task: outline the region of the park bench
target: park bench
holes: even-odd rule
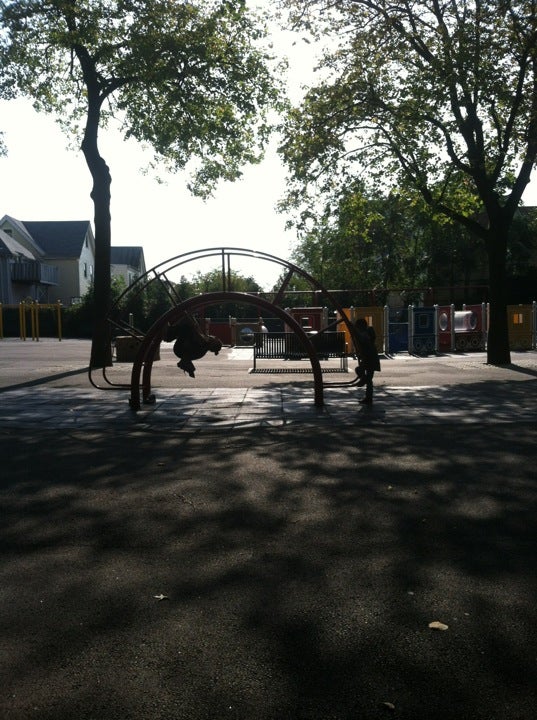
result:
[[[261,372],[257,365],[257,360],[281,360],[288,361],[310,359],[297,334],[289,332],[274,332],[272,333],[254,333],[253,356],[253,365],[252,372]],[[348,349],[344,332],[322,332],[310,336],[318,357],[321,361],[336,358],[340,360],[339,368],[322,368],[322,372],[348,372]],[[279,372],[296,372],[297,370],[279,368]]]

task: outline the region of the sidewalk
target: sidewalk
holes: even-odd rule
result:
[[[289,373],[291,363],[275,361],[266,364],[271,374],[250,374],[251,350],[244,348],[225,348],[219,357],[210,356],[199,361],[195,380],[180,372],[169,347],[163,346],[160,361],[154,366],[152,379],[156,402],[135,413],[129,408],[129,388],[98,390],[89,383],[86,366],[90,343],[79,341],[27,343],[4,341],[0,345],[0,426],[56,428],[100,428],[108,426],[169,431],[195,429],[225,430],[315,423],[319,425],[400,425],[456,423],[461,424],[537,422],[537,352],[512,353],[512,366],[502,368],[487,366],[484,354],[416,358],[403,354],[382,360],[382,372],[377,374],[374,408],[363,407],[358,403],[364,392],[357,388],[333,386],[352,379],[352,360],[349,374],[325,373],[324,408],[314,407],[312,378],[303,372],[309,365],[306,361],[294,363],[302,372]],[[113,383],[126,384],[130,382],[130,364],[116,364],[107,375]]]

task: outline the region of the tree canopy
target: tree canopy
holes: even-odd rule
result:
[[[483,242],[478,238],[472,239],[468,231],[454,222],[432,214],[426,204],[402,189],[384,194],[366,188],[363,182],[357,181],[347,186],[335,186],[332,192],[325,195],[325,204],[308,210],[297,223],[301,228],[291,256],[297,264],[332,289],[390,290],[396,288],[425,288],[433,286],[486,285],[486,256]],[[517,227],[520,240],[510,233],[509,257],[516,257],[518,262],[509,262],[509,272],[520,271],[520,258],[532,256],[535,245],[531,231],[534,226],[533,215],[529,213],[514,219],[513,228]]]
[[[80,143],[93,180],[92,196],[95,212],[96,265],[95,270],[95,330],[91,361],[92,367],[103,367],[111,362],[106,319],[110,303],[111,173],[99,151],[98,132],[113,118],[118,121],[125,138],[132,137],[152,148],[157,162],[165,162],[171,170],[191,169],[190,190],[204,197],[210,194],[219,179],[232,180],[240,177],[243,164],[260,160],[270,127],[267,114],[278,103],[278,77],[264,42],[267,30],[261,18],[249,11],[244,1],[208,0],[184,3],[173,0],[20,0],[0,3],[0,95],[22,94],[31,97],[37,110],[54,113],[75,141]]]
[[[326,0],[284,0],[295,26],[334,38],[320,61],[321,81],[308,91],[302,103],[290,112],[284,128],[285,138],[280,150],[291,171],[290,200],[299,208],[305,197],[328,191],[336,181],[344,186],[358,178],[369,187],[387,193],[395,186],[416,191],[435,213],[451,218],[485,243],[488,255],[491,311],[488,353],[489,362],[509,362],[509,351],[505,307],[507,236],[537,156],[537,8],[531,0],[421,0],[394,4],[386,0],[344,0],[336,4]]]

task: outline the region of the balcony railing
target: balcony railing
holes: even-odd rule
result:
[[[28,261],[16,262],[11,265],[11,277],[13,282],[31,284],[36,283],[48,285],[58,285],[58,268],[38,261]]]

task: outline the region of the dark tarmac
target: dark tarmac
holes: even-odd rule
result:
[[[4,341],[0,341],[1,547],[0,718],[7,720],[368,720],[535,720],[537,703],[537,471],[537,352],[513,353],[510,367],[488,367],[482,354],[416,358],[403,355],[383,359],[372,410],[359,406],[359,389],[326,387],[324,409],[314,408],[311,377],[306,374],[250,374],[250,351],[229,349],[199,362],[196,380],[180,374],[168,346],[153,373],[156,403],[136,413],[128,407],[128,390],[96,390],[87,381],[88,344],[83,341]],[[113,381],[128,382],[130,366],[117,364],[108,374]],[[326,374],[326,382],[345,382],[346,375]],[[447,630],[429,628],[438,620]]]

